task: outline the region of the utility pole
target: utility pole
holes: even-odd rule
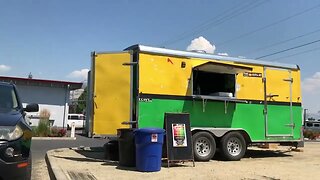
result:
[[[305,121],[307,120],[307,110],[309,109],[304,109],[303,117],[304,123],[303,121],[303,125],[305,125]]]

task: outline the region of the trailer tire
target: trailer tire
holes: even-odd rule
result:
[[[193,146],[194,156],[195,160],[200,161],[209,161],[214,156],[216,149],[216,143],[214,138],[210,133],[206,132],[198,132],[192,136]]]
[[[221,153],[225,160],[232,161],[237,161],[241,159],[245,154],[247,147],[246,142],[244,138],[241,133],[237,132],[229,132],[223,136],[220,142],[220,147]]]

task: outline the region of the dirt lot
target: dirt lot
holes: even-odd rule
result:
[[[61,169],[67,174],[73,174],[73,176],[78,173],[83,177],[87,176],[99,179],[167,179],[235,179],[319,179],[320,175],[320,142],[306,142],[302,152],[291,151],[286,147],[279,147],[276,149],[269,149],[249,148],[247,155],[241,161],[233,162],[221,161],[218,157],[209,162],[196,162],[196,166],[192,168],[192,163],[178,164],[174,165],[174,167],[167,168],[165,162],[160,172],[146,173],[138,172],[131,168],[125,168],[117,166],[117,163],[103,160],[103,154],[96,152],[75,151],[66,149],[62,151],[51,152],[49,153],[57,162]]]

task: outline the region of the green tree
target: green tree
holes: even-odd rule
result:
[[[83,93],[82,93],[78,99],[77,105],[76,108],[76,113],[84,113],[86,108],[87,92],[87,88],[85,88]]]

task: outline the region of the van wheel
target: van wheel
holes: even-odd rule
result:
[[[237,132],[230,132],[225,135],[222,138],[220,142],[220,147],[222,154],[223,157],[227,160],[231,161],[235,161],[239,160],[243,157],[245,153],[247,148],[245,140],[241,133]]]
[[[194,155],[195,160],[200,161],[209,161],[214,156],[216,149],[216,145],[214,137],[209,133],[207,132],[198,132],[192,136],[193,143],[193,147]]]

